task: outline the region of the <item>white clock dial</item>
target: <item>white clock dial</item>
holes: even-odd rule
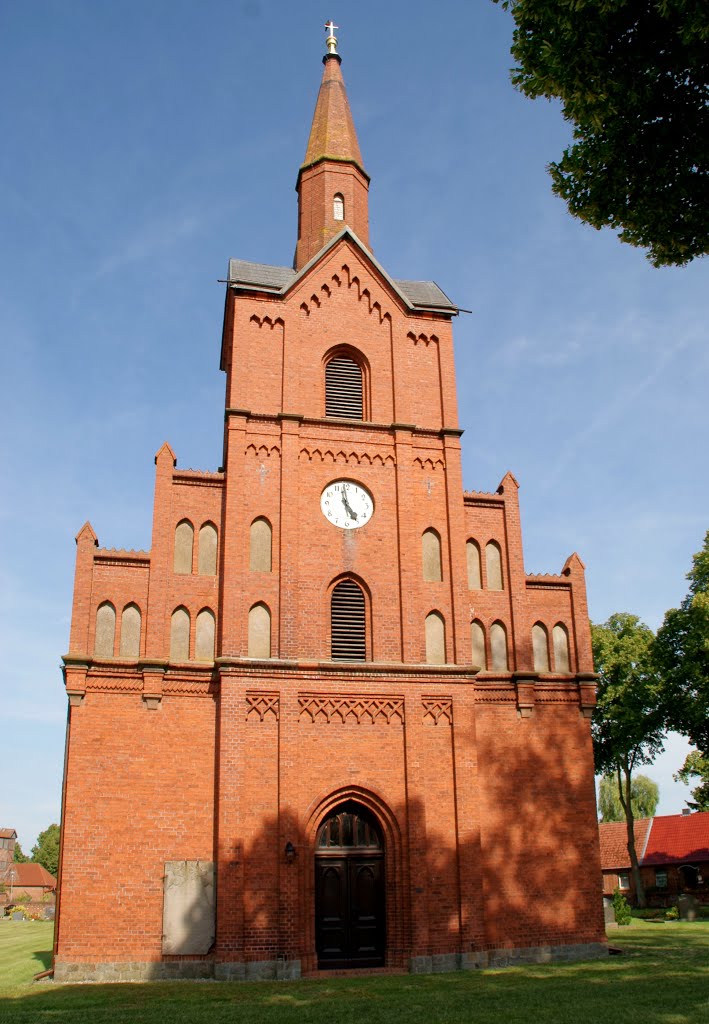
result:
[[[326,486],[321,495],[321,509],[324,516],[334,525],[342,529],[356,529],[366,524],[370,519],[374,510],[373,498],[369,491],[361,485],[348,480],[335,480]]]

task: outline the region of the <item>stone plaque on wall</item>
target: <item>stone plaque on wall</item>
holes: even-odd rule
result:
[[[207,954],[215,938],[215,866],[213,862],[201,861],[173,861],[165,863],[163,921],[162,952],[168,954]]]

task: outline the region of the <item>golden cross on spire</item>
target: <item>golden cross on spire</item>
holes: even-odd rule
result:
[[[330,19],[324,26],[328,34],[326,41],[326,44],[328,49],[328,53],[333,54],[337,54],[337,40],[334,34],[335,29],[340,28]]]

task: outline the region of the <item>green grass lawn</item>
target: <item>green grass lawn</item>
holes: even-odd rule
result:
[[[216,983],[212,982],[61,986],[30,981],[47,964],[51,942],[51,923],[0,923],[0,1021],[15,1024],[70,1024],[119,1024],[127,1021],[165,1024],[397,1024],[607,1024],[709,1024],[709,922],[656,924],[634,920],[630,927],[611,931],[610,942],[625,952],[602,961],[426,976],[357,977],[283,983]]]

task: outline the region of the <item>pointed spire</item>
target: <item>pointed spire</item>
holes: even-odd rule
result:
[[[347,224],[368,246],[368,195],[369,177],[363,167],[362,158],[341,70],[341,57],[336,51],[335,25],[331,21],[326,24],[328,53],[323,57],[324,69],[304,161],[300,169],[296,187],[299,198],[298,242],[296,247],[295,268],[299,269],[318,253],[331,238]]]

